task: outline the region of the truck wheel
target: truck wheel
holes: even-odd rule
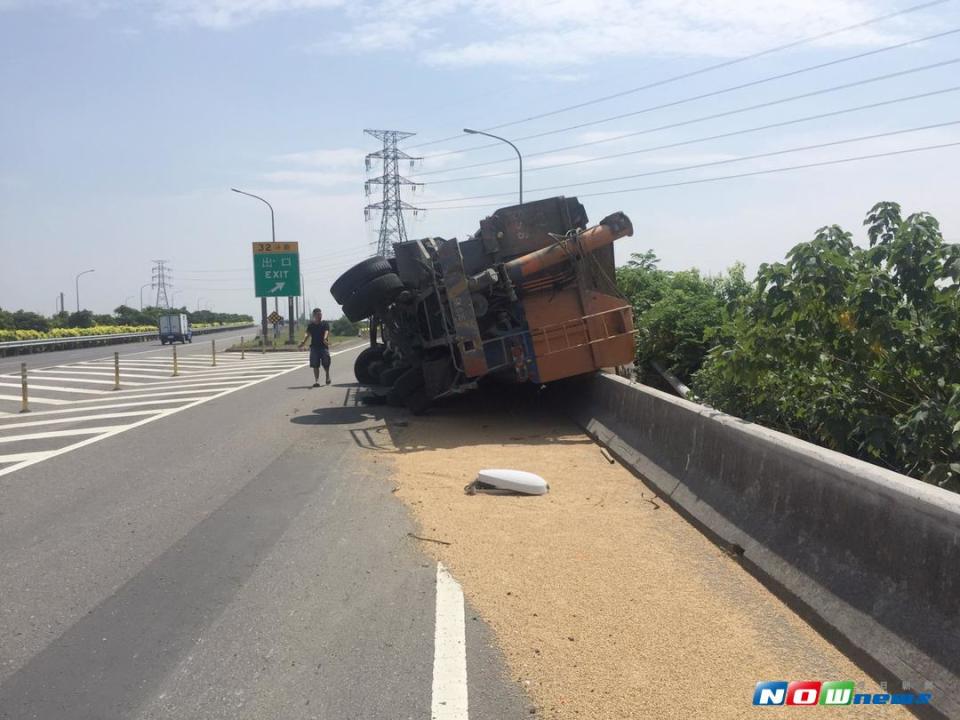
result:
[[[398,378],[406,372],[409,369],[405,367],[389,367],[382,371],[379,378],[380,384],[386,387],[392,387]]]
[[[380,361],[386,346],[378,344],[364,349],[357,357],[355,361],[354,368],[355,377],[360,384],[367,385],[374,385],[379,380],[370,373],[370,364],[375,361]]]
[[[331,286],[330,292],[338,304],[343,304],[354,291],[378,277],[394,271],[387,259],[380,256],[375,256],[359,263],[342,274]]]
[[[412,414],[419,415],[426,411],[431,404],[431,400],[423,389],[418,389],[406,398],[406,405]]]
[[[420,368],[410,368],[396,378],[393,384],[393,388],[404,400],[409,396],[424,386],[424,381],[423,374]]]
[[[352,322],[357,322],[373,315],[377,309],[390,303],[403,289],[403,283],[395,273],[390,273],[380,276],[360,287],[342,304],[343,314]]]

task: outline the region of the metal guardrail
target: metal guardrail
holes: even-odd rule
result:
[[[40,352],[53,349],[68,349],[86,345],[123,343],[160,337],[158,330],[138,333],[121,333],[102,335],[93,335],[74,337],[52,338],[22,341],[8,341],[0,342],[0,356],[19,354],[30,352]],[[194,335],[243,329],[254,326],[254,323],[241,325],[225,326],[197,329],[193,331]]]

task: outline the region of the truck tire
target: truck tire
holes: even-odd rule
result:
[[[395,273],[389,273],[380,276],[360,287],[342,303],[342,309],[345,316],[353,323],[367,318],[374,314],[378,308],[389,304],[403,289],[403,283]]]
[[[357,357],[355,361],[354,368],[355,377],[360,384],[367,385],[375,385],[379,379],[372,376],[370,372],[370,364],[375,361],[380,361],[386,346],[378,344],[364,349]]]
[[[374,279],[383,275],[394,271],[389,261],[381,256],[376,256],[365,260],[352,267],[342,274],[331,286],[330,292],[338,304],[342,304],[359,288]]]
[[[424,386],[424,379],[423,374],[420,368],[409,368],[396,379],[393,384],[393,388],[403,400]]]
[[[392,387],[397,379],[407,371],[408,367],[388,367],[380,373],[379,383],[383,386],[388,387]],[[384,362],[386,362],[386,354],[384,357]]]
[[[416,390],[406,398],[405,402],[407,407],[413,415],[419,415],[425,412],[431,404],[431,400],[422,388]]]

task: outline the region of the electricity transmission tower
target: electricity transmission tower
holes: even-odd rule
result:
[[[365,133],[382,141],[383,149],[366,155],[366,167],[369,172],[372,166],[372,161],[378,159],[382,161],[383,172],[381,176],[368,179],[364,185],[366,194],[370,195],[371,185],[382,185],[382,201],[366,205],[364,212],[366,221],[371,219],[371,211],[377,210],[381,211],[381,222],[377,248],[377,254],[386,257],[393,256],[393,243],[407,241],[403,214],[404,210],[412,211],[415,217],[423,210],[403,201],[401,195],[401,186],[405,185],[414,187],[421,185],[399,175],[399,160],[409,160],[411,168],[418,157],[412,157],[397,147],[398,142],[415,134],[401,131],[365,129]]]
[[[156,307],[169,308],[168,288],[174,287],[171,281],[172,270],[166,265],[167,261],[163,260],[155,260],[152,275],[151,287],[157,289],[156,302]]]

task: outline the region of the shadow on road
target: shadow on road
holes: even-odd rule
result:
[[[415,416],[405,409],[388,406],[372,391],[354,384],[332,385],[344,393],[339,404],[316,408],[312,413],[291,417],[291,422],[299,425],[342,426],[359,448],[381,452],[400,453],[488,444],[492,442],[545,446],[592,443],[570,420],[558,413],[547,395],[532,386],[491,386],[438,401],[423,415]]]

